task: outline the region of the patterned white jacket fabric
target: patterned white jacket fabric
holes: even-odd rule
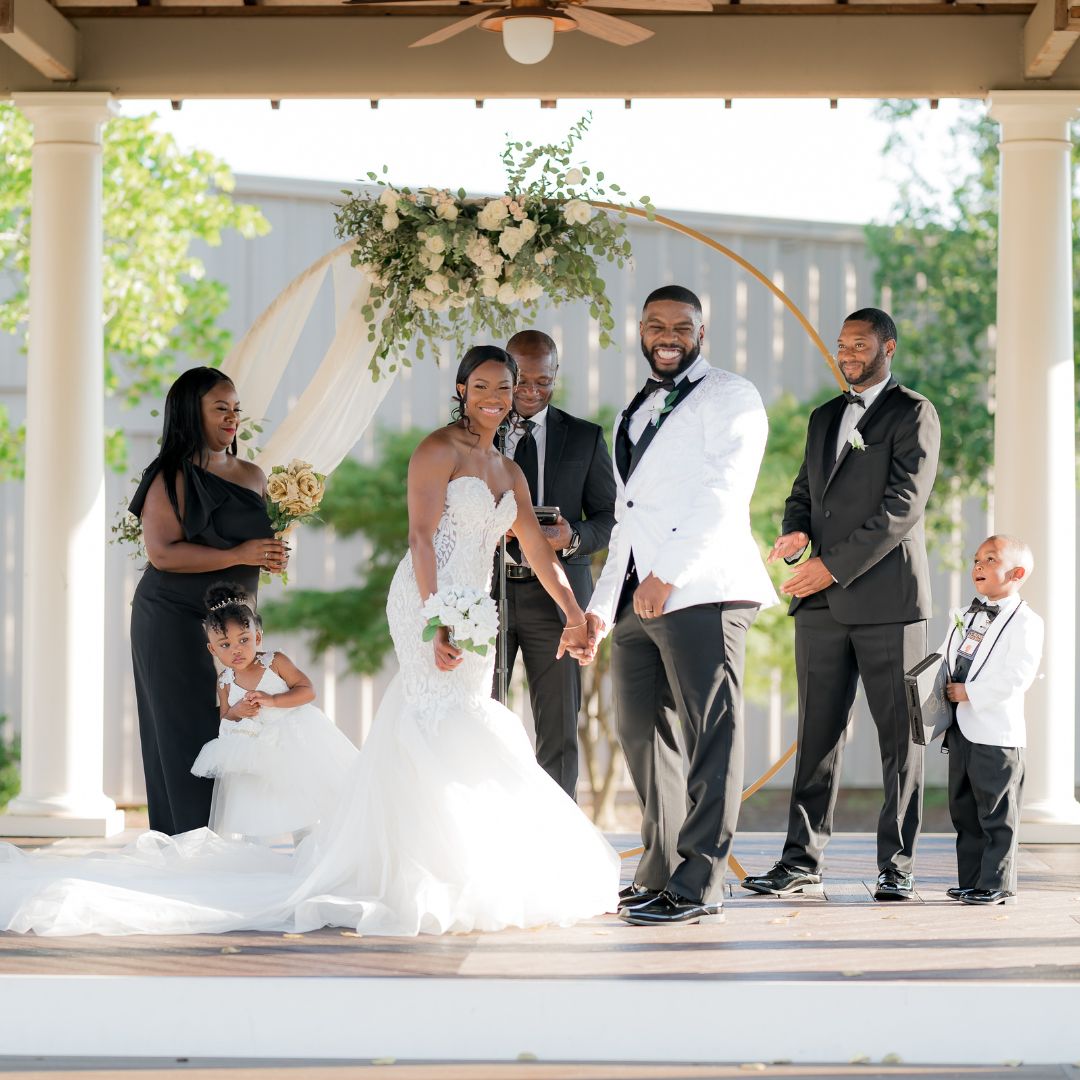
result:
[[[744,377],[705,364],[704,382],[667,415],[625,484],[615,465],[617,489],[616,523],[610,539],[608,557],[588,608],[611,628],[632,552],[640,581],[650,573],[675,586],[664,608],[665,613],[700,604],[740,600],[770,606],[778,601],[750,527],[749,505],[766,445],[768,426],[766,412],[756,387]]]

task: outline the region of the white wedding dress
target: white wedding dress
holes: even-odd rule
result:
[[[422,642],[424,619],[409,554],[398,566],[388,597],[387,616],[401,670],[389,687],[347,783],[344,803],[290,854],[198,830],[173,838],[147,832],[123,850],[76,856],[53,852],[28,853],[0,844],[0,928],[41,934],[210,933],[242,929],[301,932],[328,925],[352,927],[365,934],[410,935],[572,923],[615,908],[619,858],[587,818],[537,764],[519,718],[489,698],[494,659],[467,652],[457,671],[438,672],[431,644]],[[490,575],[492,551],[516,514],[512,492],[497,501],[481,478],[466,476],[451,480],[435,539],[439,586],[484,586]]]

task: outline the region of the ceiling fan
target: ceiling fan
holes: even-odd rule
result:
[[[678,12],[712,12],[712,0],[491,0],[491,2],[461,5],[474,13],[411,43],[410,48],[438,44],[472,27],[501,33],[505,49],[512,59],[524,64],[538,63],[550,53],[555,33],[580,29],[584,33],[621,46],[637,44],[652,36],[654,31],[596,9],[603,8],[661,13]],[[343,0],[346,5],[384,7],[401,5],[446,6],[444,0]]]

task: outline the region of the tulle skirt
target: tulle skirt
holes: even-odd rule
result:
[[[291,854],[200,830],[172,838],[150,832],[122,851],[75,857],[0,846],[0,928],[44,934],[211,933],[233,930],[304,931],[327,925],[350,927],[366,934],[408,935],[568,924],[614,909],[618,885],[619,857],[573,802],[537,765],[519,718],[491,699],[473,698],[465,708],[444,711],[437,722],[407,701],[396,678],[386,693],[370,735],[344,779],[342,801]]]
[[[350,740],[313,704],[286,709],[264,708],[258,717],[222,721],[218,737],[203,747],[191,769],[195,775],[215,778],[210,820],[210,829],[219,835],[269,839],[308,829],[321,820],[328,820],[341,804],[347,776],[359,753]]]

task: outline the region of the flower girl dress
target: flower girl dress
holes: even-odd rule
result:
[[[262,707],[258,716],[221,721],[218,737],[204,745],[190,771],[196,775],[215,778],[209,827],[218,835],[268,840],[307,830],[321,820],[327,820],[341,803],[348,773],[359,751],[317,706],[310,703],[290,708]],[[269,694],[286,693],[290,687],[273,668],[274,652],[263,652],[256,657],[265,669],[256,689]],[[235,682],[233,669],[227,667],[218,684],[228,688],[228,705],[235,706],[247,692]]]
[[[149,832],[121,852],[79,858],[0,847],[0,928],[44,934],[222,932],[232,930],[304,931],[327,925],[352,927],[365,934],[409,935],[567,924],[615,909],[619,874],[619,857],[577,806],[537,764],[519,718],[490,697],[494,658],[468,652],[452,673],[437,670],[431,645],[421,640],[425,621],[410,554],[404,555],[388,592],[387,615],[400,670],[385,694],[370,733],[349,772],[341,805],[289,854],[199,830],[173,838]],[[496,499],[481,478],[463,475],[448,483],[444,510],[434,537],[439,589],[487,585],[496,542],[517,517],[512,491]]]

